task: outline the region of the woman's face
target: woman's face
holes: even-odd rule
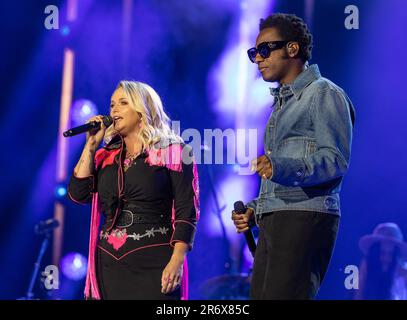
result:
[[[110,115],[114,121],[114,129],[118,132],[123,136],[125,136],[132,132],[136,132],[140,129],[141,121],[141,116],[131,105],[131,101],[126,94],[122,88],[117,88],[114,92],[111,98],[110,111]]]

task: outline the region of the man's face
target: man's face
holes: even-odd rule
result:
[[[264,59],[258,54],[256,55],[255,62],[258,66],[258,68],[261,73],[264,80],[270,82],[276,82],[280,81],[286,74],[289,67],[290,61],[287,51],[286,47],[275,50],[271,52],[269,57]],[[274,28],[264,28],[259,34],[256,40],[256,49],[259,44],[266,42],[277,41],[288,40],[286,39],[282,39],[278,32],[278,30]]]

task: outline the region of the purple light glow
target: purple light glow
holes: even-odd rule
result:
[[[82,255],[78,253],[69,253],[64,256],[61,261],[61,268],[62,272],[68,279],[75,280],[79,280],[83,279],[86,275],[87,267],[87,259]]]
[[[255,65],[250,62],[247,56],[246,52],[249,47],[253,46],[258,30],[257,24],[248,24],[247,21],[255,21],[264,16],[274,5],[274,1],[261,1],[247,5],[247,1],[241,1],[240,6],[241,14],[239,15],[240,19],[231,30],[229,43],[234,43],[225,48],[224,52],[219,59],[214,65],[208,76],[208,92],[213,102],[213,107],[226,118],[235,119],[235,126],[239,128],[247,128],[246,118],[251,117],[256,117],[257,113],[273,102],[272,98],[268,93],[268,88],[270,84],[265,83],[262,79]],[[235,39],[240,39],[237,43]]]
[[[98,110],[96,106],[92,101],[84,99],[80,99],[75,101],[72,107],[71,116],[72,114],[72,124],[75,126],[83,124],[86,120],[93,116],[95,116],[98,112]]]
[[[238,129],[263,128],[270,111],[268,108],[272,105],[273,99],[269,92],[269,87],[277,85],[264,82],[255,65],[250,62],[246,54],[247,49],[253,45],[258,32],[258,24],[246,21],[257,21],[269,13],[274,6],[274,1],[267,1],[249,2],[242,0],[240,4],[240,11],[239,18],[232,27],[229,33],[229,39],[223,53],[209,72],[207,82],[208,94],[212,103],[212,107],[219,115],[223,126]],[[238,176],[236,172],[239,166],[235,166],[222,180],[219,190],[224,196],[221,205],[227,205],[226,209],[222,213],[222,218],[229,237],[236,238],[235,228],[230,218],[230,214],[233,209],[233,203],[238,200],[249,201],[257,194],[257,177]],[[221,233],[221,228],[217,219],[211,219],[210,225],[207,232],[215,237]],[[258,133],[258,141],[262,141],[261,134],[261,129]],[[266,118],[262,115],[267,113]],[[230,122],[226,123],[227,118]]]
[[[229,33],[229,39],[222,54],[209,72],[207,80],[208,95],[213,109],[219,116],[222,128],[246,129],[263,128],[270,111],[273,100],[269,92],[269,87],[275,85],[264,82],[256,66],[251,63],[247,56],[247,49],[253,46],[258,32],[258,24],[247,21],[257,21],[268,14],[274,6],[274,1],[263,1],[249,2],[245,0],[241,0],[239,8],[240,12],[235,16],[239,18],[232,26]],[[205,232],[214,237],[222,236],[221,222],[224,228],[230,245],[229,250],[232,261],[238,261],[240,256],[244,239],[243,235],[237,233],[231,217],[234,202],[241,200],[246,203],[254,198],[257,194],[258,177],[254,176],[239,175],[235,172],[239,169],[239,165],[233,165],[230,170],[222,174],[219,187],[217,189],[219,196],[219,206],[223,209],[221,213],[221,221],[212,215],[208,219]],[[258,154],[262,147],[259,144],[263,129],[257,131],[257,146]],[[215,209],[211,200],[207,207]],[[231,268],[238,270],[238,264]],[[243,258],[245,266],[248,258]]]

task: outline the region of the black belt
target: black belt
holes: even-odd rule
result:
[[[135,213],[128,209],[123,209],[119,215],[116,222],[115,226],[121,228],[129,227],[134,224],[171,224],[171,217],[167,215],[162,214],[146,213]],[[112,223],[110,219],[109,224]]]

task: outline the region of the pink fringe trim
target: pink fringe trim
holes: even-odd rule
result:
[[[194,192],[194,204],[196,212],[196,219],[199,220],[200,216],[200,199],[199,192],[200,194],[199,188],[199,184],[198,171],[196,163],[194,161],[193,166],[193,173],[194,179],[193,177],[192,185]]]
[[[183,300],[188,300],[189,298],[189,284],[188,267],[187,258],[186,256],[183,265],[183,273],[181,283],[181,295],[180,299]],[[172,239],[174,234],[175,228],[175,208],[174,203],[173,201],[172,212],[172,218],[173,234],[170,241],[170,245],[172,245]]]
[[[183,274],[181,286],[181,300],[188,300],[189,298],[189,284],[188,265],[187,258],[186,256],[184,261],[183,268]]]
[[[88,259],[88,264],[86,280],[85,287],[85,299],[94,299],[99,300],[101,299],[97,281],[96,272],[96,268],[95,257],[98,239],[99,228],[100,224],[100,218],[101,210],[99,201],[98,197],[98,193],[94,193],[92,201],[91,221],[90,230],[89,250]]]

